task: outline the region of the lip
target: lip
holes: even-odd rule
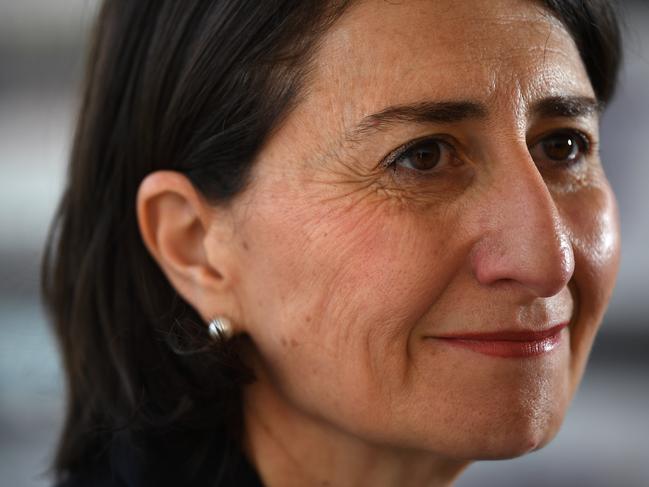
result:
[[[497,332],[439,336],[430,337],[452,346],[468,349],[486,355],[507,358],[515,358],[532,357],[550,353],[560,345],[562,337],[562,331],[567,327],[568,323],[562,323],[542,331],[505,331]]]

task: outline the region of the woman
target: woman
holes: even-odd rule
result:
[[[611,8],[603,1],[299,1],[108,1],[100,13],[69,175],[44,264],[44,293],[60,342],[68,378],[69,408],[54,467],[62,485],[139,485],[394,486],[449,485],[472,460],[516,457],[544,446],[555,435],[581,377],[595,335],[611,293],[618,264],[619,244],[615,202],[598,158],[598,115],[613,94],[619,59],[618,30]]]

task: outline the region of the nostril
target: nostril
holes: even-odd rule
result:
[[[501,229],[499,232],[485,237],[475,245],[470,257],[470,263],[474,277],[483,286],[503,285],[523,287],[537,297],[548,297],[556,295],[568,284],[574,272],[575,260],[571,242],[564,233],[555,233],[551,238],[546,237],[542,239],[538,235],[512,230],[506,231]]]
[[[555,295],[565,287],[573,276],[575,267],[575,260],[572,245],[566,232],[557,225],[555,228],[555,236],[556,240],[552,242],[553,239],[549,239],[547,251],[539,255],[545,257],[545,261],[539,263],[545,267],[546,274],[545,278],[539,281],[539,291],[543,297],[547,297]]]
[[[562,235],[558,249],[558,254],[555,262],[548,263],[549,272],[553,273],[554,283],[551,278],[548,281],[548,288],[545,293],[545,297],[554,296],[566,286],[573,276],[575,267],[575,261],[572,246],[568,238]]]

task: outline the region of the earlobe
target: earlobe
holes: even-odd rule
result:
[[[213,245],[229,246],[227,239],[210,239],[210,234],[219,224],[218,215],[183,174],[171,171],[159,171],[149,174],[142,182],[137,193],[137,219],[143,242],[171,284],[188,303],[192,305],[207,323],[214,315],[221,314],[231,315],[234,311],[231,285],[229,250],[225,248],[213,249]]]

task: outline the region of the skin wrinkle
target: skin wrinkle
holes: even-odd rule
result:
[[[236,322],[251,338],[250,358],[259,381],[244,389],[245,441],[251,459],[269,487],[328,483],[337,487],[372,486],[448,485],[469,459],[513,457],[541,447],[554,436],[577,385],[614,280],[618,246],[614,202],[595,151],[568,169],[532,157],[530,152],[540,139],[559,129],[582,130],[597,147],[597,114],[577,119],[530,113],[540,99],[555,96],[594,96],[573,41],[556,20],[533,4],[517,0],[410,2],[394,5],[372,0],[355,3],[322,39],[300,101],[266,142],[254,166],[249,187],[226,209],[232,217],[233,237],[208,240],[215,247],[234,240],[237,275],[232,277],[240,307]],[[542,329],[550,323],[569,319],[572,327],[562,346],[551,355],[521,360],[500,359],[445,345],[433,337],[445,334],[513,329]],[[476,100],[487,108],[487,118],[447,124],[390,123],[370,138],[345,139],[359,121],[384,107],[423,101]],[[411,173],[402,165],[382,171],[381,158],[415,138],[437,134],[449,136],[458,160],[428,175]]]

